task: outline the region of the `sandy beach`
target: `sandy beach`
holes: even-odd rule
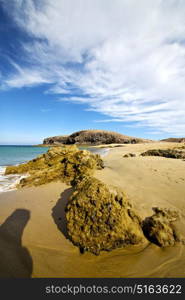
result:
[[[17,190],[0,194],[0,277],[127,277],[185,277],[185,246],[181,244],[163,249],[153,244],[148,243],[138,246],[132,246],[107,252],[103,252],[98,256],[88,253],[80,254],[79,249],[72,244],[67,238],[66,225],[64,209],[72,189],[64,183],[56,182],[36,187]],[[181,219],[177,225],[185,238],[185,161],[178,159],[174,159],[158,157],[140,157],[140,153],[149,149],[161,149],[180,146],[174,143],[150,143],[148,144],[130,144],[110,149],[107,155],[103,157],[105,168],[96,172],[95,176],[107,184],[116,186],[124,190],[136,210],[143,218],[152,215],[152,207],[170,208],[178,210],[181,214]],[[122,156],[128,153],[134,153],[137,157],[126,158]]]

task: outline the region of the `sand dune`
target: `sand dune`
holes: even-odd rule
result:
[[[103,252],[98,256],[88,253],[80,254],[78,249],[67,239],[66,224],[64,211],[67,200],[71,192],[71,187],[58,182],[38,187],[24,189],[0,194],[0,277],[185,277],[185,248],[181,243],[173,247],[163,249],[153,244],[147,243],[141,246],[130,246],[110,252]],[[143,218],[152,214],[152,206],[175,208],[181,212],[182,218],[178,225],[185,237],[185,161],[158,157],[142,157],[138,156],[141,152],[149,149],[175,147],[174,143],[156,143],[154,144],[135,144],[111,149],[108,155],[104,157],[106,169],[96,172],[95,176],[110,185],[118,186],[125,191],[136,209]],[[130,153],[135,153],[137,157],[123,158],[123,154]]]

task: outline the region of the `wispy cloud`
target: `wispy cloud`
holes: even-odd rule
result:
[[[32,42],[23,44],[23,53],[31,67],[15,66],[15,72],[8,77],[3,79],[3,83],[7,88],[29,86],[45,83],[51,84],[48,92],[59,95],[60,101],[68,101],[88,104],[89,109],[104,114],[108,118],[102,122],[133,122],[139,126],[147,127],[152,132],[160,131],[176,135],[184,135],[185,131],[185,21],[185,0],[154,1],[150,0],[80,0],[76,1],[70,0],[48,0],[44,2],[31,0],[11,0],[11,9],[15,22],[32,37]],[[5,8],[10,11],[10,4],[3,0]],[[78,95],[74,98],[74,89]],[[60,98],[60,94],[64,95]]]

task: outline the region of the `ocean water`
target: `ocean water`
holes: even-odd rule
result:
[[[1,146],[0,144],[0,192],[5,192],[9,191],[14,190],[17,184],[24,176],[17,174],[10,175],[6,175],[4,174],[5,172],[6,166],[13,165],[15,165],[23,163],[36,157],[41,154],[46,153],[49,148],[50,147],[45,147],[23,146]],[[87,149],[93,153],[95,154],[99,154],[103,156],[107,154],[108,149],[100,149],[88,147],[78,147],[81,149]]]
[[[23,163],[34,158],[40,154],[47,152],[48,148],[46,147],[23,146],[22,146],[0,146],[0,192],[4,192],[9,191],[15,189],[16,184],[25,176],[17,175],[6,175],[5,177],[4,173],[7,166],[11,165],[15,165]]]
[[[0,166],[16,165],[17,164],[23,163],[29,160],[34,158],[40,154],[46,153],[49,148],[45,147],[24,146],[0,146]]]

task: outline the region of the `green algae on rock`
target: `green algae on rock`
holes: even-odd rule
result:
[[[129,244],[137,244],[143,241],[144,237],[140,224],[141,224],[141,220],[132,209],[130,204],[123,193],[118,193],[115,191],[110,191],[106,185],[97,179],[92,177],[86,177],[74,187],[75,189],[69,200],[69,202],[66,208],[66,214],[68,234],[73,243],[83,251],[88,251],[98,255],[102,250],[109,251],[113,249],[123,247]]]
[[[179,219],[179,215],[177,211],[175,211],[168,209],[153,208],[153,209],[155,213],[151,216],[146,218],[142,223],[142,225],[143,231],[147,239],[151,242],[161,247],[166,247],[175,245],[175,243],[180,241],[179,235],[172,223]]]
[[[80,178],[85,175],[89,175],[93,174],[94,170],[103,168],[103,162],[101,158],[98,154],[93,154],[86,150],[80,150],[74,145],[70,146],[67,146],[50,148],[47,152],[28,162],[17,166],[8,166],[5,173],[6,175],[11,174],[23,174],[27,173],[29,176],[21,180],[18,187],[31,186],[35,186],[47,183],[54,181],[60,180],[68,184],[75,180],[76,182]]]

